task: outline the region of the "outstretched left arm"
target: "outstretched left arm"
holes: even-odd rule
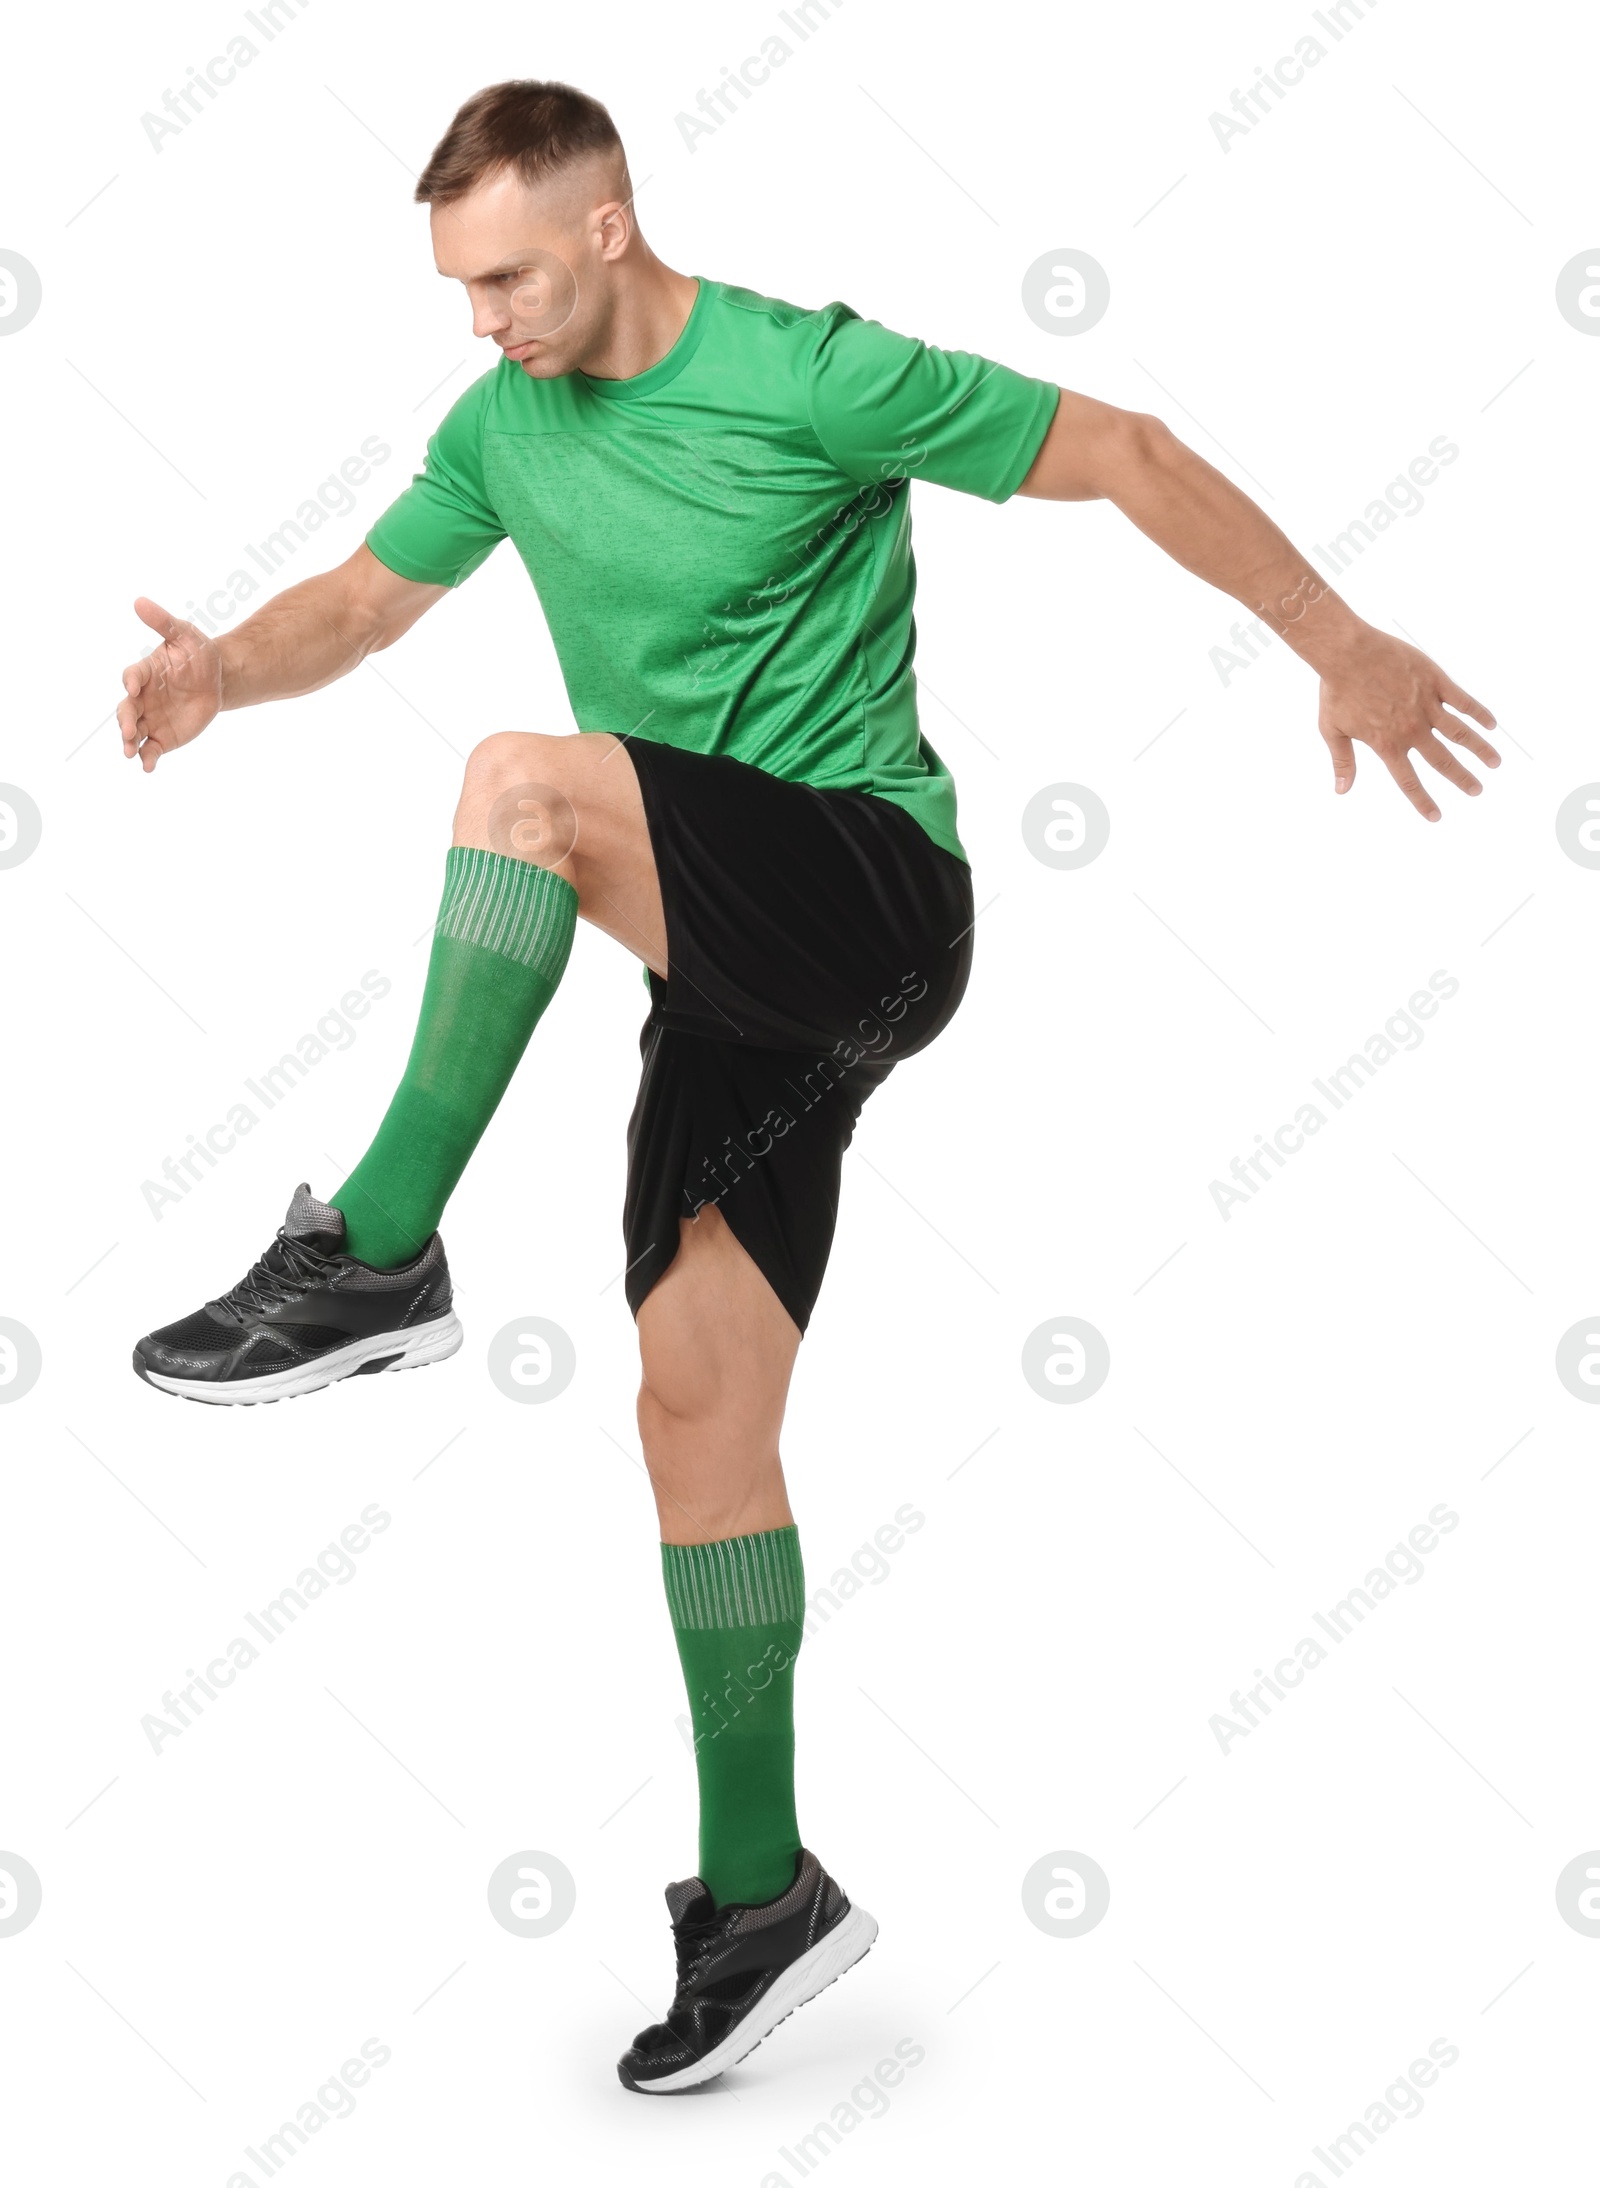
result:
[[[1495,717],[1417,648],[1381,632],[1358,617],[1258,507],[1157,419],[1063,390],[1054,418],[1020,493],[1049,500],[1107,499],[1178,563],[1241,603],[1314,668],[1321,679],[1319,728],[1332,756],[1336,793],[1346,792],[1355,776],[1354,743],[1370,745],[1415,808],[1430,822],[1441,816],[1412,764],[1413,752],[1468,795],[1483,787],[1440,738],[1463,747],[1487,767],[1499,766],[1499,755],[1460,715],[1493,730]]]

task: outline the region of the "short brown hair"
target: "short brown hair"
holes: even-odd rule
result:
[[[586,156],[603,153],[625,158],[619,135],[605,106],[566,83],[514,79],[482,89],[461,106],[419,177],[414,199],[420,203],[448,203],[464,196],[497,171],[511,169],[532,184]]]

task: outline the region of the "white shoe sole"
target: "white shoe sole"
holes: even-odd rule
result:
[[[668,2094],[694,2087],[713,2078],[745,2057],[794,2011],[832,1983],[865,1955],[878,1935],[878,1922],[864,1909],[855,1903],[835,1928],[792,1965],[730,2034],[700,2061],[659,2079],[638,2081],[631,2086],[641,2093]]]
[[[315,1360],[269,1374],[216,1384],[147,1371],[144,1380],[165,1393],[216,1405],[260,1404],[306,1394],[357,1374],[397,1372],[431,1364],[453,1355],[463,1344],[464,1331],[454,1313],[407,1330],[382,1333],[353,1342]]]

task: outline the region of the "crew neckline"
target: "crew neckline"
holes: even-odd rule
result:
[[[654,364],[638,374],[619,379],[593,377],[583,372],[578,375],[591,393],[605,400],[632,400],[651,395],[677,377],[690,362],[704,334],[712,302],[721,285],[704,277],[697,277],[698,285],[696,296],[682,330],[671,348]]]

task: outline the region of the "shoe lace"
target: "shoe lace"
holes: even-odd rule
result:
[[[675,1925],[673,1931],[676,1954],[677,1991],[680,1997],[701,1959],[710,1946],[722,1939],[726,1932],[726,1921],[720,1917],[696,1922],[685,1922]]]
[[[237,1284],[212,1303],[240,1323],[252,1310],[264,1310],[298,1296],[309,1282],[326,1275],[331,1257],[310,1241],[294,1238],[281,1229],[272,1245]]]

